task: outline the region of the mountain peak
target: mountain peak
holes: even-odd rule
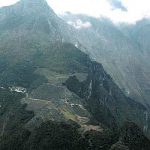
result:
[[[42,2],[47,3],[46,0],[21,0],[20,1],[25,2],[29,2],[40,3],[44,3]]]
[[[49,6],[46,0],[20,0],[18,3],[19,7],[17,7],[17,9],[20,8],[21,12],[29,14],[30,12],[30,14],[32,13],[39,14],[43,14],[47,15],[46,14],[48,15],[50,13],[54,14],[54,12]]]
[[[20,2],[24,4],[30,5],[33,6],[31,5],[38,6],[44,7],[42,6],[48,7],[47,1],[45,0],[20,0]]]

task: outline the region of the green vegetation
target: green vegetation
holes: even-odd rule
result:
[[[49,121],[48,122],[42,123],[41,126],[35,129],[31,132],[27,131],[28,130],[23,130],[14,135],[10,135],[10,137],[7,137],[7,141],[5,137],[1,138],[0,149],[3,150],[11,150],[9,149],[16,150],[21,150],[19,149],[26,150],[76,150],[88,150],[86,149],[97,150],[101,149],[104,150],[108,150],[115,140],[113,142],[112,138],[112,134],[111,132],[107,130],[102,133],[94,131],[88,131],[88,132],[81,135],[78,130],[80,128],[74,124],[58,123],[57,123]]]
[[[95,62],[91,62],[91,64],[89,68],[89,74],[87,80],[81,82],[75,77],[77,76],[72,76],[67,80],[65,84],[68,88],[70,90],[75,93],[86,101],[86,108],[94,117],[97,121],[102,123],[111,128],[115,129],[123,124],[126,120],[131,120],[136,123],[141,127],[144,128],[145,124],[149,124],[149,119],[146,120],[145,115],[145,113],[147,110],[144,106],[125,96],[122,92],[113,81],[107,73],[105,73],[101,65]]]
[[[8,137],[12,134],[18,133],[22,128],[34,115],[32,111],[27,111],[25,110],[26,106],[27,105],[23,105],[20,103],[20,99],[24,97],[25,95],[21,93],[14,92],[10,92],[9,89],[5,88],[6,89],[0,89],[0,123],[1,121],[0,128],[0,137],[1,135],[3,139],[4,138]]]
[[[25,87],[26,88],[32,88],[30,89],[37,87],[43,83],[48,81],[47,80],[47,79],[41,76],[34,74],[34,72],[36,68],[36,66],[30,61],[23,61],[21,62],[16,64],[16,65],[8,67],[5,68],[0,75],[0,84],[3,86],[12,86],[12,85]]]
[[[143,149],[146,150],[150,150],[150,146],[149,139],[144,136],[143,137],[143,133],[142,131],[135,123],[131,122],[125,122],[125,123],[120,130],[120,134],[119,141],[115,144],[112,146],[111,150],[139,150]]]
[[[0,19],[0,150],[108,150],[121,144],[124,147],[137,150],[135,146],[137,141],[143,150],[147,150],[142,142],[146,142],[149,146],[149,141],[138,127],[130,124],[125,125],[122,130],[117,130],[123,125],[125,120],[131,120],[136,123],[145,130],[149,131],[149,125],[150,123],[147,110],[144,106],[125,96],[112,79],[104,70],[102,66],[96,62],[91,61],[89,57],[73,45],[68,43],[74,35],[70,33],[67,26],[63,21],[59,19],[43,0],[36,0],[36,2],[31,0],[22,0],[13,6],[0,9],[0,15],[2,19]],[[26,88],[27,93],[21,93],[9,90],[11,88],[21,87]],[[100,43],[91,37],[87,36],[91,41],[87,40],[87,45],[93,42]],[[120,33],[112,32],[113,38]],[[103,24],[104,29],[108,29],[113,26],[104,26]],[[108,39],[112,38],[109,33],[107,35]],[[105,46],[109,48],[111,46],[107,43]],[[109,52],[108,58],[111,56]],[[134,128],[136,132],[132,132]],[[97,48],[92,46],[93,49]],[[115,66],[114,63],[110,64]],[[128,137],[129,134],[132,138]],[[139,140],[139,134],[141,138]]]
[[[60,73],[82,73],[87,72],[87,69],[89,61],[89,57],[83,53],[78,49],[76,48],[71,44],[61,44],[57,43],[49,48],[49,50],[39,54],[39,56],[36,52],[36,55],[34,57],[34,62],[41,68],[45,68],[46,66],[49,70],[54,71]]]

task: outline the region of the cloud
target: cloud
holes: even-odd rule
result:
[[[57,14],[61,14],[65,12],[65,11],[69,11],[72,13],[76,14],[81,13],[96,17],[104,16],[109,18],[114,22],[123,22],[134,23],[139,20],[140,20],[145,17],[150,17],[150,1],[148,0],[81,0],[83,1],[79,0],[47,0],[50,6],[54,9]]]
[[[127,9],[122,3],[120,0],[107,0],[113,8],[114,9],[121,9],[123,11],[127,11]]]
[[[77,19],[79,20],[74,21],[76,22],[70,21],[67,22],[68,24],[73,26],[73,27],[77,29],[85,28],[89,28],[93,25],[91,23],[87,21],[85,22],[81,21],[83,20]]]
[[[134,23],[139,20],[145,17],[149,17],[150,19],[150,0],[47,0],[47,1],[51,8],[52,7],[57,14],[61,14],[67,11],[69,11],[72,13],[78,14],[79,13],[85,14],[96,17],[104,16],[109,18],[114,22],[123,22]],[[0,6],[2,6],[12,4],[19,0],[0,0]]]
[[[0,7],[10,5],[15,3],[20,0],[0,0]]]

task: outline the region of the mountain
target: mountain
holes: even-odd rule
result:
[[[107,72],[108,72],[117,84],[127,96],[131,97],[137,101],[149,107],[150,102],[149,100],[150,92],[149,86],[150,88],[150,82],[149,78],[150,72],[150,65],[148,60],[149,56],[149,20],[147,19],[138,22],[134,25],[124,24],[113,24],[109,19],[105,18],[94,18],[89,16],[83,15],[76,15],[69,13],[67,13],[61,16],[67,23],[73,26],[76,31],[76,37],[78,41],[80,48],[84,50],[94,59],[102,64]],[[83,26],[83,24],[88,24],[91,26]]]
[[[148,19],[144,19],[139,21],[134,25],[132,26],[126,25],[122,25],[120,26],[120,30],[122,30],[122,31],[128,38],[132,38],[132,39],[138,46],[141,52],[141,56],[139,57],[143,58],[141,64],[142,62],[142,66],[141,68],[137,68],[137,69],[141,73],[137,74],[137,80],[139,84],[141,87],[142,91],[144,91],[144,94],[143,94],[148,101],[150,94],[149,90],[150,84],[149,80],[150,70],[150,64],[148,60],[150,55],[149,48],[149,37],[148,37],[150,32],[149,30],[150,24],[150,20]]]
[[[37,0],[35,3],[33,0],[21,0],[16,4],[10,7],[7,7],[1,8],[0,13],[1,18],[0,31],[1,32],[0,37],[0,42],[2,43],[0,47],[1,51],[1,58],[4,54],[5,55],[7,49],[7,57],[12,61],[13,58],[14,62],[15,63],[23,59],[27,59],[30,55],[34,53],[35,49],[38,51],[39,50],[44,49],[44,50],[48,49],[50,44],[59,42],[64,41],[69,41],[68,33],[70,28],[64,21],[57,17],[57,16],[53,11],[47,4],[46,1],[41,0]],[[15,43],[19,43],[17,48]],[[16,55],[17,57],[19,52],[20,56],[16,58]],[[21,50],[22,53],[20,53]]]
[[[0,9],[0,66],[0,149],[3,150],[36,150],[43,150],[47,149],[58,150],[86,150],[88,149],[95,150],[99,149],[106,150],[116,147],[120,142],[124,148],[133,149],[134,143],[132,139],[139,137],[135,141],[140,142],[138,148],[148,150],[150,143],[149,139],[145,135],[149,136],[149,110],[142,104],[126,96],[122,91],[115,83],[109,74],[104,70],[103,66],[99,63],[90,59],[88,55],[82,51],[78,45],[71,44],[77,41],[74,29],[57,16],[44,0],[22,0],[14,5],[6,7]],[[132,140],[124,141],[129,133]],[[135,128],[138,132],[130,133]]]
[[[147,149],[148,143],[149,143],[147,138],[143,137],[143,135],[141,131],[134,123],[130,122],[126,122],[122,128],[121,127],[121,132],[120,137],[118,142],[111,147],[111,150],[122,150],[137,149],[135,150]]]

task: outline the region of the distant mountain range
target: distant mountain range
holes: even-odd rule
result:
[[[100,149],[105,150],[115,150],[119,149],[132,150],[148,150],[150,146],[150,142],[148,138],[150,134],[149,104],[148,100],[149,92],[149,62],[147,61],[149,53],[148,46],[149,43],[146,37],[141,38],[145,28],[141,31],[141,26],[149,24],[147,20],[142,24],[136,24],[137,31],[134,26],[124,25],[117,26],[113,24],[108,20],[104,18],[100,20],[82,15],[78,15],[66,14],[61,20],[48,5],[45,0],[22,0],[14,5],[6,7],[0,8],[0,123],[0,150],[88,150],[96,150]],[[142,40],[147,43],[147,47]]]
[[[70,13],[66,13],[65,15],[61,16],[66,22],[76,28],[76,36],[79,42],[83,49],[86,49],[87,53],[93,58],[99,62],[102,63],[105,69],[112,77],[118,85],[126,95],[133,98],[149,107],[150,87],[150,79],[149,81],[150,73],[150,64],[148,60],[150,55],[149,44],[150,20],[144,19],[140,21],[133,25],[127,24],[120,24],[114,25],[109,19],[105,18],[93,18],[88,16],[82,15],[74,15]],[[89,27],[84,27],[80,25],[85,23],[91,24]]]

